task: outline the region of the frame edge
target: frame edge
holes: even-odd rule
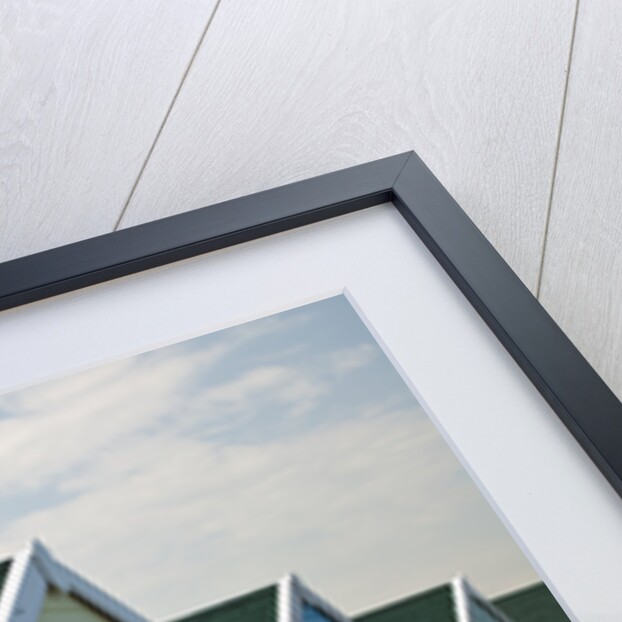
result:
[[[614,394],[415,152],[411,151],[312,178],[9,261],[0,264],[0,307],[1,311],[241,243],[391,201],[550,406],[621,498],[622,486],[622,404]]]
[[[618,494],[622,498],[622,404],[520,279],[417,155],[413,152],[396,180],[393,190],[393,203],[404,218],[564,424]]]

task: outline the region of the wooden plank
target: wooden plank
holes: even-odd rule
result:
[[[622,48],[619,43],[622,30],[622,5],[614,0],[598,2],[581,2],[579,10],[566,107],[546,251],[544,258],[541,294],[543,304],[616,394],[622,399],[622,126],[620,122],[620,110],[622,106]]]
[[[536,283],[574,12],[574,0],[510,3],[493,0],[472,2],[392,0],[294,1],[285,4],[277,0],[226,0],[219,9],[123,219],[125,227],[414,148],[530,287]]]
[[[74,597],[64,594],[58,592],[50,591],[47,596],[38,622],[114,622],[112,619],[99,613]]]
[[[188,0],[183,3],[141,0],[110,2],[83,0],[79,2],[22,2],[15,0],[0,4],[0,233],[0,260],[5,260],[110,231],[114,227],[211,14],[216,0]]]

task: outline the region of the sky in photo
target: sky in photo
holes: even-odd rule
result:
[[[161,619],[269,584],[291,571],[346,613],[354,613],[449,580],[461,572],[483,593],[493,595],[534,581],[538,578],[345,298],[340,296],[0,397],[0,552],[8,557],[36,536],[62,561],[146,615]]]

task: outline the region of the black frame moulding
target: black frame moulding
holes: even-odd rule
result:
[[[53,249],[0,264],[0,311],[155,267],[391,201],[553,409],[620,496],[622,496],[622,404],[417,155],[409,152],[361,165]]]

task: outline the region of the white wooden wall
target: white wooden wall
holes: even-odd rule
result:
[[[79,0],[32,1],[8,0],[0,4],[0,260],[5,260],[258,190],[411,149],[417,151],[620,397],[622,393],[622,122],[622,4],[617,0],[208,0]]]

